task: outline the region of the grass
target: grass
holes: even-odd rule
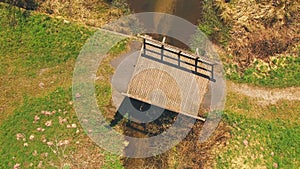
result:
[[[54,16],[55,17],[62,17],[67,20],[79,22],[91,26],[100,27],[112,20],[116,19],[125,14],[129,12],[129,10],[124,0],[116,0],[112,1],[108,0],[96,0],[98,1],[90,0],[77,0],[65,2],[60,0],[28,0],[24,1],[20,0],[12,1],[3,0],[13,5],[15,5],[26,9],[39,11],[39,12]]]
[[[223,148],[222,153],[219,154],[217,158],[216,168],[276,168],[277,165],[280,168],[297,168],[300,164],[300,146],[298,141],[300,138],[299,134],[300,130],[299,125],[295,125],[279,120],[265,120],[250,118],[248,118],[242,115],[237,115],[230,112],[225,112],[225,122],[232,126],[231,137],[227,142],[227,146]]]
[[[299,115],[300,105],[300,101],[293,101],[281,100],[274,104],[268,104],[262,105],[259,99],[251,98],[240,94],[229,92],[226,99],[226,103],[223,121],[229,125],[231,129],[229,138],[226,142],[225,146],[217,146],[215,158],[214,168],[277,168],[297,168],[300,164],[300,152],[299,154],[300,147],[299,140],[300,122]]]
[[[48,146],[47,142],[53,141],[54,145],[56,140],[69,140],[73,145],[79,139],[75,129],[67,129],[66,124],[59,124],[59,117],[66,118],[69,124],[75,123],[78,126],[74,112],[71,113],[72,106],[67,103],[71,100],[69,92],[63,89],[57,89],[55,92],[42,98],[33,99],[26,97],[23,105],[19,107],[14,111],[14,115],[10,116],[0,127],[2,131],[0,136],[1,144],[1,168],[12,168],[14,164],[19,163],[25,168],[29,168],[32,162],[33,167],[38,165],[39,161],[43,161],[44,165],[49,167],[50,160],[59,161],[59,154],[52,151],[57,149],[53,146]],[[49,117],[40,113],[43,111],[57,112]],[[52,123],[51,127],[46,127],[45,123],[51,119]],[[18,132],[24,136],[21,140],[17,140],[17,136]],[[41,119],[34,123],[33,123],[35,115]],[[46,129],[42,132],[37,131],[38,127]],[[65,154],[73,147],[68,145]],[[31,135],[35,136],[33,140],[28,139]],[[38,155],[32,155],[35,150]],[[47,152],[48,154],[47,158],[43,158]],[[27,142],[28,147],[23,145]],[[59,148],[64,149],[64,145]],[[48,141],[43,142],[44,138]],[[55,165],[61,165],[54,162]]]
[[[267,63],[260,60],[257,60],[251,65],[243,71],[239,70],[238,66],[234,64],[229,64],[225,65],[226,73],[227,78],[235,82],[242,83],[246,83],[251,84],[256,86],[260,86],[274,88],[283,88],[287,87],[300,86],[300,58],[298,57],[288,56],[290,57],[271,58],[271,62]]]
[[[95,153],[103,154],[103,165],[108,168],[118,166],[120,169],[121,163],[119,157],[106,152],[86,141],[88,139],[83,130],[78,122],[77,117],[72,105],[70,103],[71,99],[71,89],[58,88],[57,90],[50,94],[41,98],[32,98],[26,97],[23,105],[19,107],[15,110],[13,115],[8,118],[0,127],[1,131],[0,137],[2,149],[0,151],[1,168],[11,168],[17,163],[22,164],[23,168],[36,167],[42,161],[44,167],[47,168],[60,167],[69,164],[73,165],[80,162],[84,162],[87,157],[83,157],[80,159],[75,159],[74,154],[80,153],[80,144],[84,144],[84,146],[91,146],[92,149],[88,150],[90,154],[84,154],[87,156],[91,156]],[[69,143],[65,145],[59,145],[59,142],[67,140]],[[44,111],[52,112],[52,115],[46,115],[42,113]],[[52,125],[48,127],[46,125],[46,121],[51,121]],[[17,140],[17,136],[19,132],[22,136],[21,140]],[[37,116],[41,119],[35,121],[35,116]],[[60,122],[60,119],[66,119],[66,122]],[[38,131],[38,128],[46,129],[43,131]],[[34,139],[30,140],[29,137],[33,135]],[[53,145],[48,145],[49,141],[53,143]],[[27,142],[28,146],[23,145]],[[101,159],[98,159],[101,163]]]
[[[300,114],[300,102],[298,101],[279,100],[276,104],[262,104],[260,99],[252,98],[243,95],[231,92],[230,91],[227,95],[226,102],[226,106],[225,110],[227,110],[233,113],[238,115],[242,115],[248,118],[254,118],[266,120],[275,120],[279,119],[291,123],[300,124],[300,118],[299,120]]]
[[[216,40],[222,44],[222,39],[227,39],[226,44],[224,49],[226,53],[224,61],[226,64],[227,78],[238,83],[247,83],[253,85],[274,88],[282,88],[296,86],[300,86],[300,73],[299,43],[293,40],[297,35],[299,30],[297,24],[297,16],[293,14],[300,2],[292,1],[281,1],[276,5],[266,1],[249,1],[245,0],[235,1],[229,1],[215,0],[212,6],[210,0],[205,3],[207,9],[217,9],[218,13],[213,10],[207,10],[203,12],[207,14],[204,18],[209,18],[200,27],[201,30],[208,35],[214,34],[215,30],[228,38],[223,38]],[[225,27],[230,27],[230,31]],[[294,54],[298,51],[298,55]]]
[[[270,57],[270,61],[269,63],[259,59],[255,59],[252,64],[245,69],[241,70],[237,64],[233,63],[234,57],[229,56],[224,59],[226,72],[226,75],[228,79],[238,83],[247,83],[252,85],[265,87],[276,88],[282,88],[296,86],[300,86],[300,57],[291,56],[281,57]],[[203,32],[209,39],[225,48],[228,47],[228,43],[235,39],[229,39],[233,31],[230,31],[230,27],[224,23],[220,16],[219,10],[222,10],[222,6],[217,8],[213,2],[209,0],[209,1],[203,3],[202,19],[200,19],[199,30]],[[198,38],[197,33],[193,40],[195,44],[199,45],[203,43],[200,35]],[[268,51],[263,51],[266,53]]]
[[[51,17],[33,12],[21,10],[16,10],[16,19],[12,27],[11,22],[8,17],[9,13],[7,5],[0,3],[1,24],[0,31],[1,38],[0,39],[1,48],[0,57],[0,73],[1,79],[0,83],[1,91],[0,96],[1,104],[0,111],[1,115],[0,122],[0,168],[12,168],[16,164],[21,164],[21,168],[36,168],[39,166],[46,168],[84,168],[89,166],[109,168],[122,168],[120,158],[101,149],[97,146],[87,137],[78,123],[75,112],[70,104],[72,94],[71,89],[72,75],[76,59],[81,49],[85,42],[95,31],[95,30],[76,24],[64,22],[64,20],[51,18]],[[96,87],[103,100],[97,100],[105,106],[110,97],[110,86],[98,84]],[[117,55],[126,48],[127,41],[122,41],[109,52],[111,56]],[[100,72],[102,76],[109,77],[113,70],[108,68],[107,71]],[[45,111],[48,112],[56,112],[49,115],[45,115],[41,113]],[[33,123],[35,116],[41,118]],[[66,122],[60,122],[60,119],[66,119]],[[46,123],[51,123],[51,126],[47,127]]]
[[[1,80],[1,88],[0,99],[2,104],[0,108],[1,120],[13,111],[12,107],[19,104],[22,100],[24,94],[29,95],[37,95],[55,90],[56,87],[61,86],[66,86],[70,84],[72,68],[82,46],[87,39],[94,31],[79,25],[63,23],[63,20],[53,19],[48,16],[39,14],[32,12],[20,10],[16,10],[16,25],[12,26],[10,24],[11,22],[8,18],[9,14],[8,5],[0,4],[1,25],[0,30],[0,42],[1,46],[0,61],[1,66],[0,70]],[[38,87],[40,83],[45,83],[45,90]]]
[[[1,21],[0,38],[1,49],[0,58],[1,91],[0,96],[1,105],[0,110],[1,114],[0,123],[0,168],[11,168],[18,163],[24,168],[36,168],[41,165],[45,168],[86,168],[87,165],[105,168],[123,168],[120,158],[101,149],[90,140],[82,130],[77,119],[71,103],[71,80],[75,62],[81,48],[89,36],[93,34],[95,30],[71,23],[66,23],[62,20],[52,18],[48,16],[26,11],[17,11],[18,19],[14,27],[9,26],[7,6],[0,4]],[[230,93],[227,98],[226,112],[224,118],[226,123],[232,126],[231,136],[226,147],[222,148],[216,160],[217,168],[235,168],[240,166],[251,168],[271,168],[276,163],[281,168],[294,168],[299,165],[299,128],[299,102],[280,101],[275,105],[261,106],[258,101],[238,94]],[[107,110],[110,106],[111,88],[109,80],[114,71],[108,63],[119,54],[127,49],[128,40],[124,40],[111,49],[110,56],[103,61],[98,73],[102,80],[96,82],[97,99],[100,108],[107,116],[111,113]],[[275,83],[279,86],[288,85],[290,79],[297,80],[299,67],[299,60],[287,60],[277,62],[288,64],[283,68],[277,68],[279,74],[286,74],[286,84],[282,80]],[[246,80],[240,80],[243,82],[259,84],[257,79],[251,79],[255,73],[248,73]],[[41,114],[45,111],[50,112],[56,111],[50,115]],[[52,121],[50,127],[45,126],[48,121]],[[41,118],[33,123],[35,116]],[[38,127],[45,131],[37,131]],[[38,86],[42,82],[44,87]],[[66,119],[64,123],[59,119]],[[280,77],[283,75],[277,75],[274,77]],[[248,142],[247,147],[244,141]],[[33,134],[34,138],[30,139]]]

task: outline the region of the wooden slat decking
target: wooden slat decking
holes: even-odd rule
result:
[[[126,95],[129,97],[179,113],[192,117],[196,119],[205,121],[205,119],[198,116],[199,106],[207,90],[207,86],[210,80],[213,80],[213,63],[203,60],[198,60],[198,57],[187,52],[151,39],[144,38],[144,43],[132,78],[129,84]]]

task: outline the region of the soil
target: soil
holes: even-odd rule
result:
[[[295,100],[296,101],[300,101],[300,87],[293,87],[282,89],[269,89],[251,86],[244,84],[236,84],[232,82],[227,82],[227,87],[228,91],[236,92],[247,96],[253,98],[258,98],[262,104],[276,104],[276,102],[282,99],[291,101]]]
[[[213,160],[214,156],[212,151],[214,146],[224,145],[226,141],[230,136],[229,131],[229,127],[225,124],[222,121],[214,132],[213,136],[207,141],[203,143],[200,143],[199,140],[200,133],[203,126],[203,122],[197,121],[185,139],[180,142],[177,146],[170,150],[162,154],[155,156],[147,158],[124,158],[123,161],[124,167],[129,169],[144,168],[162,169],[167,168],[193,168],[197,169],[202,168],[208,168]],[[142,124],[131,122],[121,124],[123,132],[128,136],[137,137],[148,137],[159,134],[167,129],[173,123],[177,116],[177,115],[171,112],[165,112],[161,117],[153,122],[148,124],[145,128]],[[126,154],[127,149],[135,149],[136,153],[138,153],[141,151],[145,151],[145,148],[149,145],[143,145],[133,146],[129,144],[125,151]],[[175,132],[173,137],[176,137]]]

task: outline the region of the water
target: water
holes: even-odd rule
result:
[[[128,0],[128,3],[131,10],[136,13],[143,12],[159,12],[171,14],[185,19],[196,25],[197,25],[201,16],[202,7],[202,3],[201,0]]]
[[[182,18],[187,20],[195,25],[199,25],[199,19],[201,18],[202,4],[201,0],[127,0],[128,3],[130,8],[134,13],[147,12],[160,12],[174,15]],[[168,37],[166,43],[185,49],[189,49],[190,48],[186,45],[175,39]],[[151,36],[158,40],[162,40],[163,37],[160,35],[151,34]],[[173,29],[167,26],[163,28],[167,31]],[[154,21],[154,25],[155,23],[160,21]]]

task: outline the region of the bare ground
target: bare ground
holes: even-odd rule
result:
[[[228,82],[227,85],[227,90],[230,91],[239,93],[247,96],[253,98],[257,98],[260,100],[259,102],[266,105],[271,104],[275,104],[280,100],[299,101],[300,101],[300,87],[293,87],[281,89],[276,89],[264,88],[252,86],[250,86],[246,84],[237,84],[232,82]]]

